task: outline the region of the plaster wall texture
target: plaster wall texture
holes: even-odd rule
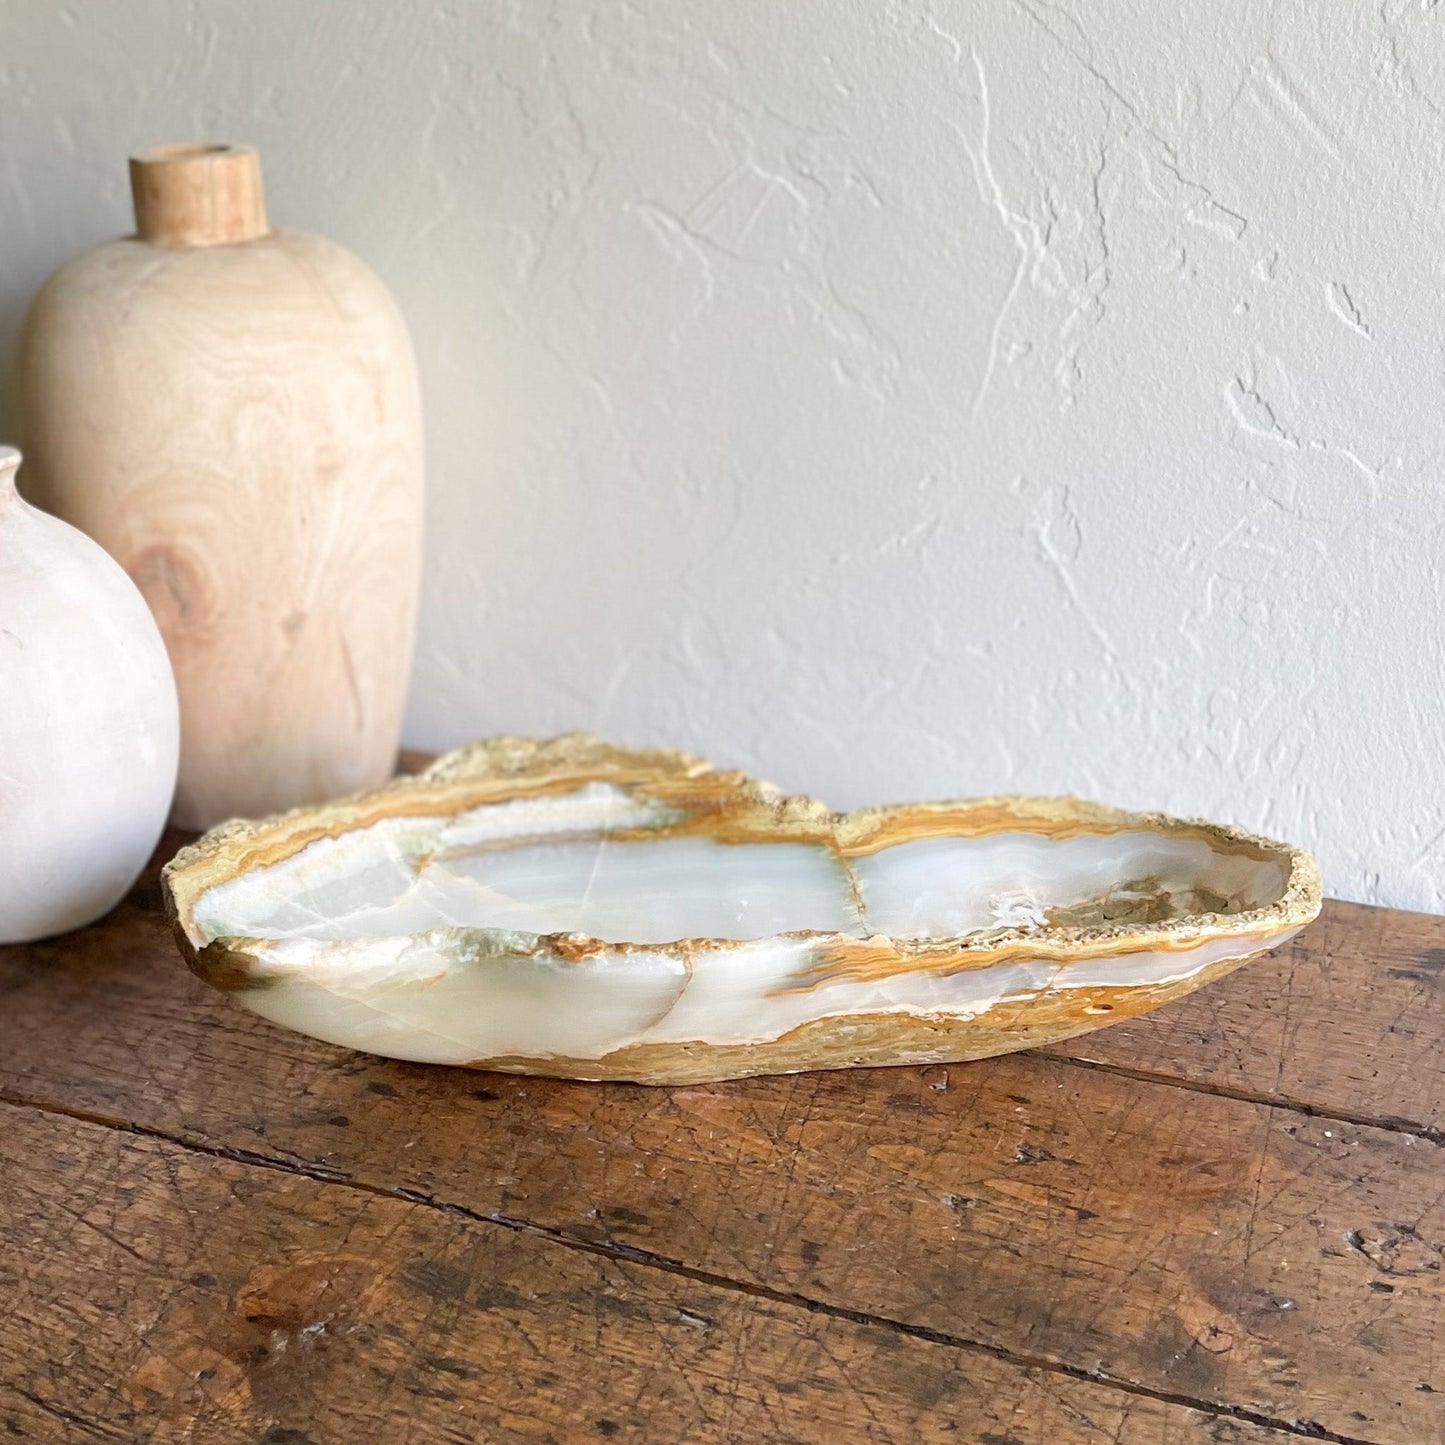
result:
[[[407,740],[436,748],[488,733],[592,729],[622,740],[682,745],[842,805],[1010,790],[1059,791],[1231,820],[1316,848],[1331,892],[1354,899],[1445,911],[1445,697],[1441,697],[1445,314],[1439,295],[1445,138],[1445,6],[1409,0],[1213,4],[730,0],[544,0],[412,6],[374,0],[0,1],[0,354],[10,356],[23,309],[46,273],[74,251],[128,229],[125,154],[156,142],[221,138],[261,148],[272,222],[325,232],[366,258],[397,295],[417,341],[429,426],[428,572]]]

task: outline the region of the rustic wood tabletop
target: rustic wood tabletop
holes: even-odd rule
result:
[[[815,1074],[669,1089],[566,1083],[392,1064],[287,1034],[231,1005],[187,974],[171,941],[153,869],[114,915],[80,934],[0,951],[0,1422],[14,1438],[66,1442],[785,1441],[1127,1442],[1445,1441],[1445,1157],[1439,1148],[1445,1097],[1445,919],[1333,903],[1294,945],[1165,1010],[1045,1051],[968,1065]]]

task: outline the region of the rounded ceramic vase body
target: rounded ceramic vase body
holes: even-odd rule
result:
[[[163,641],[143,598],[115,561],[81,532],[21,501],[13,483],[20,453],[0,447],[0,943],[22,942],[85,925],[112,908],[133,884],[159,839],[171,802],[177,769],[179,725],[176,692]]]
[[[140,586],[165,636],[181,697],[181,766],[173,819],[185,827],[205,827],[230,816],[260,814],[378,784],[394,770],[410,664],[420,572],[422,449],[417,379],[406,326],[383,286],[362,262],[323,238],[266,227],[255,152],[227,147],[174,147],[131,162],[139,235],[105,244],[67,264],[41,289],[20,344],[19,385],[27,432],[26,493],[100,542]]]

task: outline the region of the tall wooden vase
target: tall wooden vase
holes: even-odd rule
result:
[[[181,759],[174,822],[201,828],[233,815],[253,816],[379,784],[394,767],[408,679],[419,582],[423,475],[420,411],[414,362],[405,326],[383,285],[358,259],[322,237],[267,227],[257,153],[231,146],[179,146],[150,151],[130,162],[137,235],[102,245],[67,264],[41,289],[20,343],[19,381],[30,497],[99,541],[138,583],[161,627],[177,679],[181,708]]]

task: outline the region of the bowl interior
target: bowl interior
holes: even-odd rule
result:
[[[1287,859],[1191,830],[1145,826],[1055,834],[1008,826],[983,832],[907,837],[907,828],[889,830],[898,840],[875,849],[842,847],[776,832],[738,835],[638,792],[595,781],[570,791],[484,803],[447,816],[392,816],[310,842],[287,858],[246,870],[197,896],[192,918],[204,937],[340,939],[404,935],[455,926],[549,934],[576,933],[616,943],[659,944],[687,938],[752,939],[795,930],[912,939],[953,938],[1005,928],[1085,927],[1124,923],[1161,924],[1186,916],[1234,914],[1277,903],[1289,883]]]

